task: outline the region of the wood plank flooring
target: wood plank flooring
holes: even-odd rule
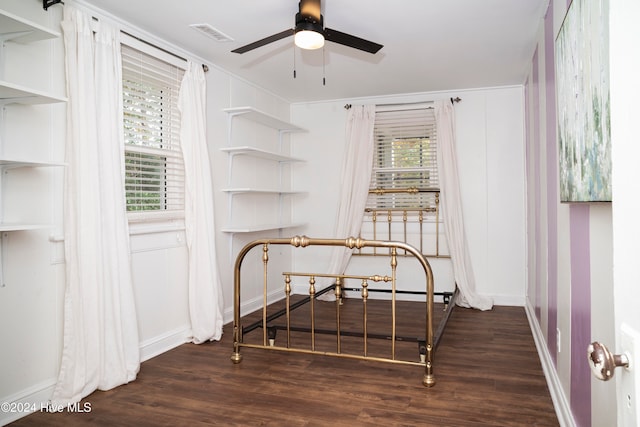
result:
[[[97,391],[82,401],[90,403],[91,411],[83,413],[34,413],[11,424],[17,426],[202,426],[211,425],[234,426],[557,426],[558,423],[523,307],[498,307],[486,312],[455,307],[435,356],[434,371],[437,383],[434,388],[426,388],[421,384],[423,369],[420,367],[243,348],[243,362],[235,366],[231,361],[232,337],[230,325],[226,326],[222,341],[198,345],[186,344],[143,363],[137,381],[107,392]],[[402,328],[411,335],[406,319],[424,319],[422,304],[413,303],[400,306]],[[345,302],[345,313],[358,307],[350,301]],[[349,326],[357,328],[357,321]]]

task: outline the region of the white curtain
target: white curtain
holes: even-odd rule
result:
[[[120,48],[118,31],[105,23],[97,23],[94,36],[90,17],[68,5],[64,9],[63,31],[64,35],[67,88],[67,126],[64,222],[66,281],[64,317],[63,348],[59,376],[52,398],[55,405],[76,402],[97,389],[107,390],[135,379],[140,365],[138,332],[132,285],[128,225],[125,212]]]
[[[460,291],[457,304],[461,306],[487,310],[492,309],[493,299],[476,294],[475,279],[467,246],[467,242],[464,228],[455,143],[455,123],[453,105],[447,100],[440,100],[435,102],[435,110],[438,144],[437,158],[441,192],[441,204],[445,231],[453,265],[454,277]]]
[[[210,340],[219,340],[222,335],[223,318],[222,313],[222,290],[216,254],[214,218],[213,190],[206,136],[206,84],[204,72],[200,65],[190,62],[182,81],[179,97],[179,108],[181,112],[181,129],[180,134],[185,170],[185,215],[186,237],[189,255],[189,276],[188,280],[190,317],[194,343],[201,343]]]
[[[373,162],[374,146],[373,136],[375,117],[375,105],[368,105],[364,106],[352,106],[348,111],[345,135],[346,149],[345,157],[342,166],[340,199],[334,235],[335,238],[358,237],[361,229],[370,182]],[[328,270],[329,274],[343,274],[348,264],[353,250],[345,247],[333,247]],[[325,293],[321,298],[331,300],[333,296]]]

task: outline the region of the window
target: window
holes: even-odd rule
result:
[[[361,234],[362,238],[401,241],[413,246],[427,257],[440,257],[447,256],[441,226],[442,218],[439,214],[439,186],[437,162],[437,137],[434,110],[425,106],[402,107],[376,111],[374,130],[374,154],[372,174]],[[378,255],[374,249],[372,252],[360,251],[358,255]]]
[[[376,112],[374,131],[375,148],[373,169],[367,208],[373,209],[420,208],[432,206],[435,194],[439,187],[436,152],[436,137],[435,118],[432,109],[419,109]]]
[[[127,212],[162,212],[174,215],[184,213],[184,168],[179,136],[180,117],[177,104],[180,84],[184,70],[126,45],[122,45],[124,127],[125,155],[125,183]]]

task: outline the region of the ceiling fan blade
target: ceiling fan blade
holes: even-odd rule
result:
[[[374,54],[380,50],[384,46],[349,34],[328,28],[324,28],[324,35],[326,40],[364,51]]]
[[[230,52],[241,54],[263,46],[294,34],[294,29],[288,29],[281,32],[267,37],[257,41],[233,50]]]

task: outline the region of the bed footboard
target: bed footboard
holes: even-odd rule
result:
[[[432,270],[426,258],[414,247],[402,242],[371,240],[351,237],[344,239],[325,239],[296,236],[289,238],[260,239],[249,243],[238,254],[234,268],[234,291],[233,352],[231,359],[235,364],[242,361],[240,349],[244,347],[303,353],[413,365],[424,366],[423,385],[430,387],[435,385],[434,369],[433,365],[436,342],[434,338],[434,282]],[[267,272],[269,257],[269,248],[273,245],[290,245],[297,248],[312,246],[343,246],[350,249],[373,248],[385,248],[389,249],[390,267],[390,275],[340,275],[321,273],[307,273],[283,272],[285,308],[275,316],[284,316],[286,324],[279,327],[286,331],[286,344],[275,346],[274,341],[276,328],[268,325],[275,317],[267,315]],[[400,250],[415,257],[421,265],[424,272],[426,315],[423,336],[419,338],[420,356],[419,361],[396,358],[396,341],[404,339],[396,334],[396,281],[397,257]],[[241,313],[241,268],[244,258],[251,249],[262,245],[263,279],[263,299],[262,318],[257,322],[257,326],[262,328],[261,342],[248,343],[243,340],[244,333],[249,333],[243,328]],[[367,348],[367,339],[374,335],[367,330],[367,302],[369,298],[368,286],[372,282],[386,283],[391,294],[391,324],[390,329],[391,353],[387,358],[369,354]],[[343,282],[348,279],[360,281],[359,287],[362,304],[362,328],[357,335],[363,338],[363,345],[358,353],[350,352],[341,345],[343,337],[350,334],[341,328],[341,308],[344,291]],[[291,312],[302,304],[308,304],[310,327],[305,331],[311,334],[309,348],[294,348],[291,343],[291,333],[297,329],[291,324]],[[335,299],[335,330],[329,332],[315,326],[316,299],[320,294],[333,292]],[[304,277],[309,285],[308,297],[292,303],[292,277]],[[334,351],[326,351],[316,348],[316,334],[335,334],[336,342]],[[331,278],[333,285],[316,292],[316,278]],[[445,322],[455,304],[451,303],[443,318]],[[442,330],[442,320],[438,332]]]

